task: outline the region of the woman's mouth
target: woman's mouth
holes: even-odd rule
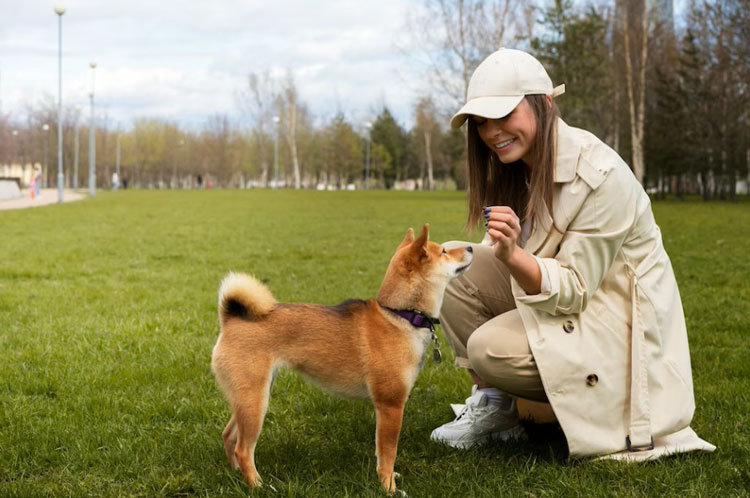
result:
[[[516,138],[513,138],[494,144],[494,150],[498,151],[499,152],[503,152],[509,149],[510,146],[515,142]]]

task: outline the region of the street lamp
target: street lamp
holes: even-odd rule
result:
[[[78,176],[79,154],[79,139],[80,121],[79,121],[81,109],[82,109],[80,105],[75,105],[75,126],[74,149],[74,168],[72,185],[73,189],[78,189]]]
[[[59,33],[58,54],[58,175],[57,180],[58,198],[58,202],[63,203],[63,192],[64,184],[63,163],[62,142],[63,138],[62,131],[62,62],[61,54],[62,40],[62,17],[66,9],[62,6],[56,6],[54,10],[58,17]]]
[[[44,188],[48,187],[47,183],[48,165],[48,133],[50,128],[48,124],[44,123],[42,129],[44,132],[44,140],[43,146],[44,153],[43,174],[43,178]]]
[[[274,189],[278,188],[278,176],[279,172],[278,159],[278,146],[279,130],[280,116],[274,116],[273,119],[275,125],[274,146]]]
[[[12,131],[13,141],[13,161],[18,161],[18,146],[17,141],[18,131],[19,130],[15,129]],[[23,168],[23,165],[20,166]]]
[[[95,126],[94,103],[95,73],[96,62],[90,62],[92,81],[91,91],[89,95],[90,99],[90,115],[89,138],[89,192],[92,197],[96,195],[96,184],[95,161]]]
[[[115,185],[112,186],[116,189],[119,189],[119,187],[122,182],[120,171],[120,159],[121,155],[120,142],[120,130],[118,125],[117,135],[116,148],[116,171],[117,181]]]
[[[366,159],[365,186],[365,190],[369,189],[370,165],[370,149],[372,122],[366,122],[365,127],[367,131],[366,144]]]

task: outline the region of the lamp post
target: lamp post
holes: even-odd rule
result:
[[[58,51],[58,171],[57,180],[58,200],[59,204],[63,202],[64,183],[62,141],[63,141],[62,128],[62,60],[61,56],[62,36],[62,17],[66,9],[62,6],[56,6],[54,10],[58,17],[58,32],[59,36]]]
[[[49,125],[44,122],[42,129],[44,132],[43,137],[44,135],[43,143],[44,147],[43,148],[44,152],[43,173],[43,179],[44,187],[47,188],[48,162],[48,139]]]
[[[79,141],[80,121],[79,121],[81,109],[81,105],[75,105],[75,125],[74,148],[74,169],[72,181],[72,188],[77,190],[78,186],[78,176],[79,154]]]
[[[118,125],[117,137],[116,146],[116,168],[117,184],[115,188],[119,189],[120,184],[122,183],[122,178],[120,172],[120,159],[121,155],[120,142],[120,130]]]
[[[370,149],[372,122],[366,122],[365,127],[367,131],[366,144],[366,157],[365,180],[365,190],[369,189],[370,167]]]
[[[274,116],[273,119],[275,125],[274,146],[274,189],[278,188],[278,176],[279,172],[278,159],[278,148],[279,128],[280,116]]]
[[[95,126],[94,103],[95,73],[96,62],[90,62],[92,81],[91,91],[89,95],[90,99],[90,114],[89,137],[89,192],[92,197],[96,195],[96,184],[95,161]]]
[[[15,129],[12,131],[13,141],[13,161],[18,161],[18,146],[17,141],[18,131],[19,130]],[[20,166],[23,168],[23,165]]]

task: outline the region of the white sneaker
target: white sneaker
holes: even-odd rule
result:
[[[508,409],[504,409],[496,405],[489,404],[487,396],[474,386],[472,390],[472,396],[466,399],[466,405],[454,420],[435,429],[430,436],[431,440],[444,443],[454,448],[465,449],[495,441],[517,440],[523,437],[525,433],[519,421],[514,397]]]

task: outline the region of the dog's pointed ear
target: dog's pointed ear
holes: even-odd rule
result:
[[[425,223],[419,236],[416,240],[415,242],[415,246],[425,246],[427,242],[429,239],[429,224]]]
[[[425,223],[420,234],[412,244],[411,249],[415,254],[419,254],[420,257],[423,257],[427,255],[426,246],[428,241],[429,233],[429,224]]]
[[[411,244],[414,240],[414,232],[412,228],[409,228],[403,240],[399,246],[398,249],[400,249],[406,246]]]

